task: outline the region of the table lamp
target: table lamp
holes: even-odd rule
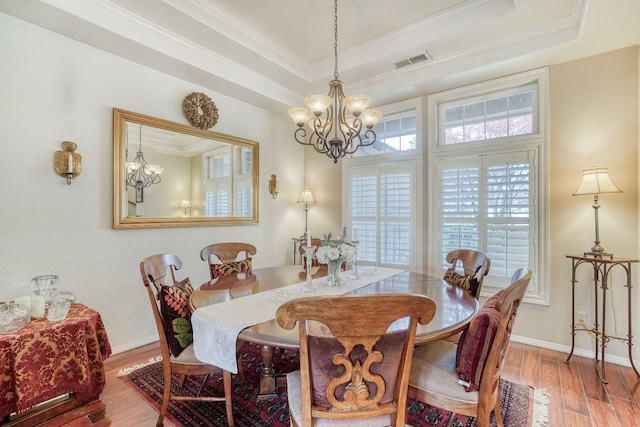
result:
[[[191,207],[191,205],[189,201],[187,200],[183,200],[180,205],[181,206],[179,207],[184,209],[184,216],[188,216],[188,209],[192,208]]]
[[[305,215],[305,226],[303,236],[308,229],[308,215],[309,205],[316,203],[311,192],[310,188],[302,188],[297,203],[304,203]]]
[[[595,238],[594,245],[589,252],[584,252],[584,256],[605,257],[613,257],[613,254],[605,252],[604,248],[600,244],[599,232],[598,211],[600,207],[598,196],[605,193],[618,193],[622,192],[610,179],[608,173],[608,168],[595,168],[583,170],[583,174],[581,183],[577,190],[572,194],[573,196],[584,195],[594,195],[593,207],[595,215]]]

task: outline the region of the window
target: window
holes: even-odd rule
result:
[[[534,279],[528,289],[527,302],[547,303],[548,293],[545,264],[542,259],[546,242],[546,207],[545,198],[546,157],[545,104],[547,85],[546,70],[532,72],[436,94],[429,98],[431,129],[429,161],[435,176],[431,178],[430,197],[429,235],[438,237],[432,240],[437,248],[429,254],[430,265],[438,267],[431,274],[441,274],[446,265],[446,254],[452,249],[465,248],[481,250],[491,258],[490,272],[483,285],[483,295],[490,295],[509,284],[511,276],[517,268],[528,267],[534,271]]]
[[[394,153],[412,150],[416,150],[416,113],[415,108],[411,110],[385,115],[382,120],[375,125],[373,129],[376,134],[376,142],[369,146],[360,148],[351,156],[356,157],[361,157],[387,153]]]
[[[441,159],[438,164],[437,173],[441,180],[441,256],[444,270],[447,266],[445,260],[447,252],[458,248],[479,249],[487,253],[491,260],[490,275],[508,280],[516,269],[529,266],[530,254],[530,211],[531,201],[530,180],[533,156],[533,152],[519,152],[509,154],[485,155],[464,159]]]
[[[420,169],[421,160],[417,143],[420,133],[417,127],[421,102],[417,100],[411,100],[406,102],[387,106],[384,119],[376,125],[377,142],[370,147],[363,147],[343,162],[343,194],[345,210],[342,215],[346,222],[357,235],[359,242],[357,257],[360,264],[367,265],[376,265],[415,270],[422,255],[415,250],[420,246],[421,239],[416,237],[420,218],[417,207],[417,190],[421,177]]]
[[[225,146],[203,154],[204,192],[204,217],[226,217],[230,216],[245,217],[251,217],[253,209],[252,205],[253,201],[252,184],[252,162],[251,149],[246,147],[239,147]],[[238,157],[242,161],[237,161]]]
[[[530,134],[534,132],[534,122],[535,84],[524,88],[493,93],[490,99],[479,98],[473,99],[466,99],[460,103],[455,102],[442,105],[443,129],[444,133],[441,141],[444,145]]]

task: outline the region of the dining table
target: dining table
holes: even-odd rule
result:
[[[287,330],[280,327],[275,320],[275,312],[283,302],[296,298],[321,295],[352,294],[358,295],[392,293],[425,295],[436,303],[436,312],[431,322],[425,325],[418,325],[415,341],[416,346],[453,335],[463,330],[479,310],[479,303],[468,291],[450,285],[440,278],[420,273],[388,268],[360,267],[360,278],[353,280],[348,278],[350,271],[341,272],[345,285],[330,288],[326,283],[327,266],[312,267],[312,282],[316,291],[308,293],[302,292],[307,274],[299,264],[255,269],[250,274],[242,273],[208,281],[199,286],[199,290],[220,294],[217,303],[197,308],[192,315],[195,354],[200,360],[237,372],[235,353],[228,357],[234,362],[228,366],[220,366],[220,356],[214,355],[221,350],[235,352],[234,338],[259,345],[263,364],[257,400],[267,400],[275,397],[278,384],[273,364],[275,348],[299,349],[298,328]],[[327,334],[326,328],[319,324],[310,326],[311,333]],[[405,327],[402,319],[389,326],[389,331]],[[233,332],[222,331],[229,326],[227,322],[234,325]],[[224,342],[225,332],[229,342]]]

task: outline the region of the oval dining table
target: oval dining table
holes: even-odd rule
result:
[[[416,346],[453,335],[463,330],[479,310],[479,303],[471,294],[460,288],[451,286],[440,278],[414,272],[402,271],[397,274],[361,287],[348,293],[357,295],[391,293],[405,293],[426,295],[436,303],[436,312],[431,322],[425,325],[418,324],[415,341]],[[250,275],[229,276],[208,281],[200,286],[201,290],[214,291],[219,294],[219,301],[237,298],[286,286],[305,281],[306,273],[300,265],[285,266],[254,269]],[[274,348],[299,349],[298,329],[285,330],[273,319],[240,331],[238,339],[260,345],[263,362],[258,400],[267,400],[276,396],[277,381],[273,366]],[[323,266],[312,269],[314,279],[326,275],[326,268]],[[360,267],[360,275],[366,279],[366,267]],[[300,297],[313,296],[313,293],[305,294],[301,292]],[[397,321],[396,329],[402,327],[402,321]],[[318,325],[316,331],[322,333],[322,326]],[[345,277],[350,272],[342,272]],[[395,329],[393,324],[389,330]]]

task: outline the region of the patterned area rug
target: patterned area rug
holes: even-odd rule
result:
[[[289,416],[286,388],[278,389],[278,397],[268,401],[256,402],[261,362],[259,346],[252,344],[247,344],[243,347],[242,358],[244,369],[244,378],[233,376],[233,401],[234,419],[236,427],[289,427]],[[501,398],[505,427],[514,427],[545,426],[545,421],[543,395],[534,392],[532,388],[503,381]],[[226,415],[223,402],[179,402],[171,401],[169,407],[168,417],[175,426],[226,426]],[[148,364],[122,371],[119,376],[155,408],[159,410],[162,394],[163,378],[161,361],[153,360]],[[408,406],[407,426],[445,426],[452,414],[410,398]],[[285,373],[299,368],[297,351],[276,349],[274,360],[274,367],[277,373]],[[182,390],[177,389],[177,375],[172,384],[174,394],[195,394],[203,378],[188,377]],[[203,394],[222,395],[222,375],[211,376]],[[474,417],[456,416],[453,427],[476,427],[476,421]]]

